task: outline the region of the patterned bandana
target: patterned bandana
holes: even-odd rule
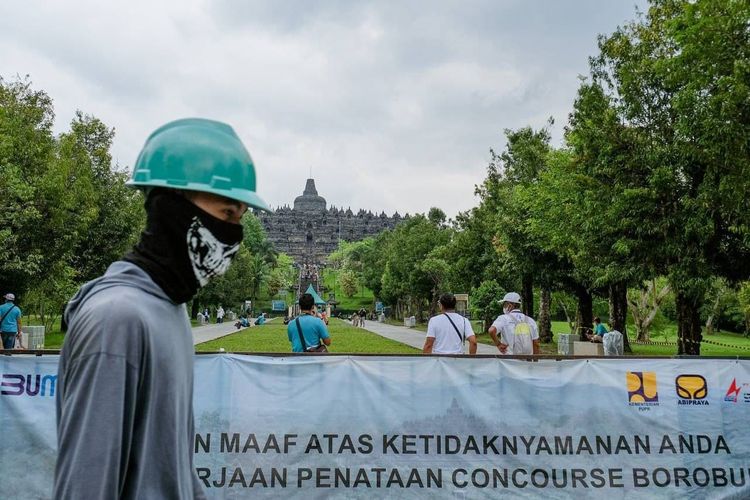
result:
[[[243,226],[220,220],[202,210],[180,194],[162,189],[156,189],[149,193],[146,203],[147,224],[139,242],[123,259],[141,267],[170,298],[174,303],[184,303],[191,299],[200,287],[205,286],[211,278],[224,274],[239,249],[243,234]]]
[[[201,287],[205,286],[211,278],[222,275],[226,272],[234,256],[239,250],[239,242],[231,245],[222,243],[216,236],[203,225],[199,217],[195,215],[187,232],[187,244],[188,252],[196,279]]]

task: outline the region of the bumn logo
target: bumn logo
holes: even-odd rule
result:
[[[20,396],[24,395],[31,396],[54,396],[57,379],[57,375],[43,375],[38,374],[34,375],[30,374],[2,374],[2,382],[0,382],[0,395],[7,396]]]
[[[677,396],[679,397],[678,402],[679,405],[708,405],[706,398],[708,393],[706,380],[703,376],[695,374],[683,374],[676,377],[675,382]]]
[[[629,402],[630,406],[655,406],[659,404],[657,388],[656,376],[655,372],[627,372],[626,377]]]

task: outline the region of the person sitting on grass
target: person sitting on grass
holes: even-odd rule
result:
[[[587,334],[587,337],[590,342],[601,343],[603,342],[604,334],[608,333],[606,328],[601,322],[600,317],[594,317],[593,322],[594,320],[594,330],[593,334]]]
[[[261,312],[256,320],[255,319],[255,324],[259,326],[263,325],[265,322],[265,313],[263,313]]]

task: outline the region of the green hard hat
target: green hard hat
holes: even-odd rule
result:
[[[256,174],[252,159],[232,127],[221,122],[197,118],[190,118],[170,122],[157,129],[148,138],[136,161],[132,176],[127,185],[147,190],[157,187],[206,192],[243,202],[249,206],[264,210],[270,210],[268,206],[256,193]]]

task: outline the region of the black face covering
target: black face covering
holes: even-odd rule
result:
[[[220,220],[207,213],[179,194],[161,189],[150,192],[146,201],[147,225],[137,245],[122,259],[135,264],[147,272],[157,285],[176,303],[184,303],[191,299],[200,287],[205,286],[212,277],[224,274],[238,250],[243,234],[242,226]]]

